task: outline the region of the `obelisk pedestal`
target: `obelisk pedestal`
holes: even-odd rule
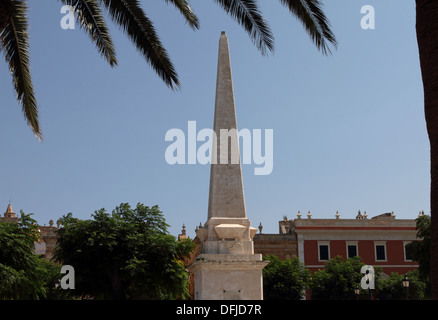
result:
[[[224,31],[222,32],[219,43],[219,50],[214,120],[214,130],[217,138],[213,141],[208,212],[208,221],[197,230],[197,235],[201,242],[201,253],[189,267],[195,278],[194,287],[196,300],[259,300],[263,299],[262,271],[268,262],[262,260],[261,254],[254,254],[253,239],[257,229],[250,226],[250,220],[247,218],[244,197],[236,116],[228,41]]]

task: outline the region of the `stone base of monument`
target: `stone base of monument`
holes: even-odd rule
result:
[[[188,268],[194,275],[195,280],[194,285],[195,290],[194,295],[195,300],[263,300],[262,275],[262,271],[269,261],[262,261],[262,254],[254,254],[253,243],[253,237],[257,229],[251,227],[249,219],[245,218],[210,218],[204,226],[198,229],[196,233],[201,242],[201,253],[196,259]]]
[[[195,300],[263,300],[262,275],[262,271],[269,261],[263,261],[261,254],[200,254],[197,258],[188,268],[195,276],[195,281],[194,285],[195,289],[194,296]]]

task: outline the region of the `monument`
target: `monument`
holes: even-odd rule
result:
[[[201,242],[200,254],[188,268],[194,275],[194,300],[263,300],[262,270],[269,263],[262,260],[262,254],[254,254],[253,239],[257,229],[252,227],[246,215],[239,147],[230,58],[228,42],[225,32],[221,33],[219,45],[214,122],[214,130],[217,136],[213,141],[208,210],[208,221],[196,231],[197,235]]]

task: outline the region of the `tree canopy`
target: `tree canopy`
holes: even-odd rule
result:
[[[326,264],[324,268],[313,273],[310,284],[312,299],[317,300],[323,299],[326,300],[353,299],[355,298],[354,289],[360,282],[360,281],[363,276],[360,272],[361,268],[364,264],[359,257],[353,257],[344,260],[342,257],[338,256],[329,260]]]
[[[420,215],[416,220],[417,235],[418,241],[414,241],[408,244],[407,245],[407,249],[410,253],[413,261],[417,261],[419,265],[418,270],[418,275],[421,280],[427,284],[427,291],[429,295],[431,289],[430,278],[430,258],[431,236],[431,215]]]
[[[31,218],[31,214],[26,214],[21,211],[21,215],[18,223],[6,222],[0,222],[0,299],[14,300],[31,299],[45,299],[56,295],[55,284],[59,275],[57,267],[35,254],[34,249],[34,241],[38,240],[39,234],[38,227],[35,220]]]
[[[59,237],[54,255],[55,259],[62,264],[73,266],[75,271],[75,294],[91,296],[97,299],[170,299],[187,298],[189,294],[188,289],[188,275],[182,260],[194,250],[195,244],[189,239],[178,241],[166,231],[168,226],[158,206],[149,207],[139,203],[134,209],[128,203],[123,203],[108,214],[104,208],[94,212],[90,220],[81,220],[76,218],[70,213],[60,219],[62,226],[58,231]]]
[[[405,275],[396,273],[391,273],[388,278],[380,282],[379,288],[377,296],[381,299],[392,299],[401,300],[406,299],[406,288],[404,288],[402,282],[405,276]],[[426,283],[420,280],[418,270],[414,270],[407,273],[406,274],[409,281],[408,298],[411,300],[422,300],[425,296]]]
[[[269,300],[298,300],[302,299],[303,293],[310,278],[310,271],[304,267],[303,263],[300,263],[297,257],[282,260],[274,255],[269,255],[264,257],[264,260],[267,260],[271,262],[263,269],[263,281],[264,299]]]

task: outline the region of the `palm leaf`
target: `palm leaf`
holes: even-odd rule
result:
[[[162,45],[157,35],[153,25],[140,6],[137,0],[101,0],[105,5],[114,21],[121,27],[156,72],[169,87],[173,89],[180,86],[177,74],[169,58],[165,49]]]
[[[112,66],[117,65],[116,55],[108,29],[102,14],[101,9],[97,0],[61,0],[64,4],[72,6],[79,22],[80,22],[81,27],[87,31],[90,37],[102,55],[108,62]]]
[[[187,0],[164,0],[167,2],[172,2],[177,9],[179,9],[180,13],[184,16],[186,20],[193,29],[199,29],[199,21],[198,19],[192,10]]]
[[[42,134],[39,125],[38,114],[38,110],[31,78],[30,70],[28,34],[28,26],[26,13],[27,11],[27,6],[25,1],[11,0],[1,0],[10,2],[11,12],[8,22],[3,24],[3,28],[0,32],[0,43],[3,50],[2,51],[8,64],[12,75],[14,88],[19,102],[21,104],[23,113],[28,124],[38,139],[42,141]]]
[[[274,51],[274,38],[268,25],[262,16],[258,8],[255,0],[215,0],[226,12],[236,19],[239,24],[245,29],[262,54],[266,54],[267,50]]]
[[[305,29],[310,36],[317,47],[324,54],[332,53],[327,43],[330,43],[336,47],[338,45],[329,23],[322,9],[322,3],[318,0],[280,0],[281,3],[288,8],[290,12],[294,14],[302,23]]]

